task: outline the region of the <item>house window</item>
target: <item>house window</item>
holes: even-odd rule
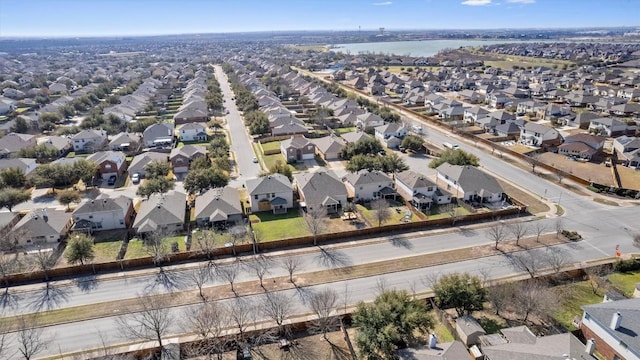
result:
[[[272,193],[271,196],[273,198],[275,198],[275,193]]]
[[[254,195],[254,199],[257,200],[258,199],[258,195]]]
[[[121,220],[119,221],[120,225],[124,225],[124,220]]]
[[[93,215],[90,215],[89,218],[92,219],[93,217]]]

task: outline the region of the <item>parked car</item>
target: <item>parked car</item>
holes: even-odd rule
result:
[[[117,176],[115,175],[111,175],[113,176],[110,176],[108,180],[107,185],[111,186],[115,185],[117,178]]]
[[[253,157],[253,161],[252,159],[253,163],[258,163],[258,161],[257,157]]]
[[[137,173],[135,173],[131,176],[131,180],[133,184],[138,184],[140,181],[140,175]]]

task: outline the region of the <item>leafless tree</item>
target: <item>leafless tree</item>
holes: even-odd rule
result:
[[[495,315],[499,315],[501,311],[506,309],[506,307],[514,302],[515,292],[515,287],[514,283],[507,282],[507,283],[498,284],[490,287],[487,290],[487,299],[492,305],[495,311]]]
[[[285,269],[288,272],[289,276],[289,280],[291,283],[295,283],[294,282],[293,276],[295,271],[300,267],[301,267],[302,263],[299,257],[291,256],[287,256],[289,257],[284,258],[282,262],[282,264]]]
[[[192,283],[197,287],[199,292],[199,296],[201,297],[202,301],[206,302],[207,300],[205,295],[203,291],[204,284],[211,278],[211,268],[208,264],[204,262],[199,262],[197,267],[188,272],[189,279],[191,283]]]
[[[17,351],[25,360],[29,360],[38,354],[47,349],[52,340],[44,334],[44,328],[39,326],[37,319],[37,315],[27,315],[23,316],[20,316],[18,320],[18,327],[15,337]]]
[[[499,249],[498,248],[499,243],[505,240],[507,233],[504,225],[501,221],[497,221],[492,223],[487,229],[484,235],[489,239],[495,242],[495,249]]]
[[[239,339],[241,341],[245,339],[245,334],[249,326],[255,323],[256,312],[254,304],[248,300],[241,298],[235,298],[235,300],[228,303],[226,312],[229,314],[230,323],[235,326],[238,331]]]
[[[231,291],[237,296],[234,286],[234,284],[239,272],[239,265],[236,261],[224,266],[219,266],[216,270],[217,275],[226,281],[230,283]]]
[[[511,234],[512,234],[516,241],[516,245],[518,245],[520,239],[527,235],[529,229],[528,228],[527,224],[519,221],[509,224],[508,228]]]
[[[558,180],[558,184],[559,182],[561,185],[563,178],[564,180],[564,174],[561,170],[557,170],[559,171],[556,171],[556,175]]]
[[[371,202],[371,208],[375,213],[375,219],[377,222],[379,228],[384,222],[388,221],[391,217],[391,212],[389,208],[389,204],[387,200],[383,198],[381,198]]]
[[[225,308],[215,302],[208,302],[195,307],[189,307],[185,312],[182,327],[185,331],[194,333],[198,336],[198,340],[185,348],[189,356],[195,357],[204,355],[212,358],[215,356],[218,360],[222,360],[222,356],[225,351],[225,347],[226,343],[223,334],[224,329],[229,325],[229,314]]]
[[[555,248],[547,247],[543,259],[544,264],[550,269],[552,270],[554,275],[558,275],[567,264],[568,260],[568,255],[563,249],[559,248]]]
[[[531,167],[532,169],[532,171],[535,175],[535,169],[537,164],[537,160],[536,160],[532,157],[527,157],[527,161]]]
[[[159,347],[163,349],[163,342],[162,338],[167,334],[169,327],[173,324],[175,320],[170,311],[170,303],[164,296],[152,294],[140,295],[137,298],[137,307],[134,312],[116,318],[116,323],[118,327],[127,340],[140,339],[157,342]]]
[[[263,281],[264,277],[269,271],[269,264],[266,258],[260,257],[259,256],[249,263],[249,266],[254,272],[258,278],[260,282],[260,286],[264,289],[264,286]]]
[[[304,218],[309,229],[312,234],[313,238],[313,246],[317,245],[317,236],[323,232],[326,226],[326,220],[327,212],[325,208],[322,204],[315,204],[311,206],[308,203],[307,213]]]
[[[48,271],[53,268],[57,260],[57,255],[55,251],[48,251],[39,249],[37,252],[34,252],[33,257],[34,264],[37,270],[42,271],[45,277],[45,281],[49,282],[49,275]]]
[[[546,231],[546,227],[544,223],[540,221],[536,221],[535,225],[536,241],[537,242],[539,242],[540,236]]]
[[[312,333],[321,333],[326,341],[329,341],[327,333],[332,331],[338,328],[340,324],[340,319],[335,313],[336,306],[338,301],[338,296],[335,290],[328,288],[324,288],[316,292],[311,295],[309,301],[309,306],[316,318],[311,323],[309,330]]]
[[[264,294],[262,305],[263,314],[274,321],[278,326],[278,332],[280,335],[284,335],[288,332],[284,326],[285,320],[292,315],[293,309],[293,300],[291,297],[287,296],[280,292],[272,292]]]
[[[385,277],[380,277],[376,279],[376,283],[375,287],[377,296],[379,296],[388,290],[388,286],[387,281]]]
[[[214,253],[216,246],[216,239],[217,235],[212,231],[205,231],[201,230],[195,232],[192,236],[192,242],[197,245],[199,253],[205,254],[208,260],[210,260],[213,253]]]
[[[426,287],[432,290],[436,283],[437,284],[440,279],[441,275],[441,273],[437,272],[430,272],[422,277],[421,279],[421,283]]]
[[[237,225],[228,230],[230,235],[231,235],[232,245],[232,251],[234,256],[236,256],[236,250],[235,248],[236,244],[247,236],[248,232],[246,227],[242,225]]]
[[[8,277],[12,274],[15,273],[20,266],[20,262],[17,254],[2,254],[0,251],[0,274],[1,280],[0,284],[2,284],[7,290],[10,285]]]
[[[154,264],[162,269],[163,263],[169,257],[170,251],[164,239],[170,236],[167,232],[159,230],[158,231],[154,231],[147,234],[146,235],[143,241],[144,248],[148,255],[152,257]]]
[[[555,223],[556,237],[558,240],[564,229],[564,223],[562,219],[563,218],[557,218]]]
[[[546,283],[536,280],[531,280],[529,281],[523,281],[518,283],[515,294],[515,300],[512,305],[513,305],[517,312],[523,316],[522,321],[526,322],[531,314],[543,317],[548,316],[555,308],[559,302],[556,296],[552,294]]]
[[[453,226],[455,226],[455,224],[458,220],[460,217],[458,210],[457,204],[450,204],[448,210],[448,214],[449,214],[452,225]]]
[[[605,277],[607,275],[611,272],[611,267],[603,265],[594,266],[585,268],[584,269],[585,274],[594,295],[597,295],[599,289],[608,288],[608,283]]]
[[[24,229],[16,230],[12,229],[10,230],[6,230],[0,231],[0,251],[5,252],[16,252],[19,248],[19,240],[25,238],[28,232]]]
[[[252,228],[251,235],[252,235],[253,249],[254,255],[260,252],[259,245],[263,242],[264,238],[264,234],[262,229],[258,228]]]
[[[511,263],[515,270],[520,271],[526,272],[532,279],[538,276],[545,266],[546,265],[544,261],[543,257],[530,251],[524,251],[516,253],[512,253],[508,256]]]

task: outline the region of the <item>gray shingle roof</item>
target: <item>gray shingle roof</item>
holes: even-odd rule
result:
[[[213,221],[212,217],[224,214],[224,221],[229,215],[242,214],[242,209],[237,188],[226,186],[224,187],[211,189],[195,198],[195,218],[198,219],[208,218]]]
[[[179,224],[183,224],[185,219],[186,195],[182,193],[172,190],[165,194],[154,194],[148,199],[143,199],[132,227],[141,232],[151,231],[155,230],[160,226]]]
[[[424,175],[411,170],[406,170],[395,175],[396,180],[397,180],[404,184],[411,189],[423,188],[431,186],[435,186],[437,185],[430,180]]]
[[[97,212],[121,210],[126,213],[128,204],[132,201],[129,198],[122,196],[115,198],[111,198],[104,196],[102,196],[94,200],[93,199],[84,201],[77,207],[73,213],[74,215],[85,214],[92,214]]]
[[[276,173],[263,177],[246,180],[246,185],[249,195],[253,195],[271,193],[276,193],[283,192],[292,191],[292,187],[291,183],[287,177],[281,174]]]
[[[26,230],[29,237],[36,237],[54,235],[61,235],[64,229],[71,219],[72,214],[68,213],[64,210],[49,209],[33,209],[16,224],[15,229]]]
[[[345,177],[348,182],[354,186],[359,185],[379,183],[386,183],[392,180],[385,174],[379,171],[374,171],[362,170],[355,173],[348,173]]]
[[[445,163],[437,167],[437,171],[445,175],[459,183],[464,192],[474,192],[479,193],[483,190],[492,193],[500,193],[504,192],[502,188],[494,177],[470,165],[463,166],[453,165]]]
[[[582,308],[591,318],[610,334],[626,344],[630,349],[634,349],[635,353],[640,353],[640,298],[633,298],[635,299],[622,300],[583,306]],[[612,330],[609,326],[614,313],[619,312],[622,318],[621,325],[617,330]]]
[[[347,197],[347,191],[343,183],[333,171],[318,171],[318,172],[294,174],[294,177],[298,190],[304,194],[305,201],[308,205],[325,204],[332,198],[334,200],[339,197]]]

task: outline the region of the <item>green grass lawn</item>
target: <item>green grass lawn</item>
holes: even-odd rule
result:
[[[31,108],[27,107],[19,107],[21,108],[17,108],[16,111],[19,114],[21,114],[29,110]]]
[[[599,292],[598,294],[594,294],[591,287],[587,281],[582,281],[565,285],[561,285],[553,289],[559,294],[568,294],[553,315],[554,319],[556,320],[567,329],[571,331],[576,329],[572,323],[575,316],[581,316],[583,312],[581,306],[598,303],[602,302],[603,293]]]
[[[123,241],[111,241],[109,242],[102,242],[94,244],[94,248],[95,257],[94,262],[106,262],[115,261],[118,254],[122,245]]]
[[[281,145],[280,141],[274,141],[270,142],[264,143],[261,144],[263,151],[272,151],[279,150]]]
[[[262,155],[263,160],[267,171],[269,169],[272,167],[279,161],[283,163],[287,163],[282,155],[283,154],[275,154],[271,155]],[[298,171],[298,169],[292,165],[288,164],[288,165],[291,169],[293,173],[294,172]]]
[[[404,216],[407,208],[399,203],[395,203],[391,202],[389,209],[390,209],[390,219],[381,225],[390,224],[395,224],[400,223]],[[375,210],[372,210],[362,205],[357,205],[358,212],[362,214],[368,221],[372,226],[378,226],[378,222],[376,218]],[[418,221],[419,219],[416,215],[412,213],[410,221]],[[400,209],[399,213],[396,209]]]
[[[640,283],[640,270],[635,272],[625,273],[614,273],[607,276],[607,277],[615,287],[621,290],[628,296],[632,296],[634,292],[636,283]]]
[[[249,218],[252,223],[252,227],[263,237],[262,242],[271,241],[289,238],[311,235],[306,223],[297,210],[290,209],[287,214],[283,214],[275,215],[270,212],[262,212],[251,214]]]
[[[337,133],[340,134],[352,132],[356,130],[356,127],[343,127],[341,128],[332,129]]]
[[[142,241],[136,238],[132,238],[129,242],[125,256],[125,259],[130,259],[150,256]],[[165,245],[168,253],[172,252],[171,251],[171,244],[176,241],[178,244],[179,251],[186,251],[186,246],[184,243],[184,236],[176,236],[172,237],[163,238],[163,242]]]

